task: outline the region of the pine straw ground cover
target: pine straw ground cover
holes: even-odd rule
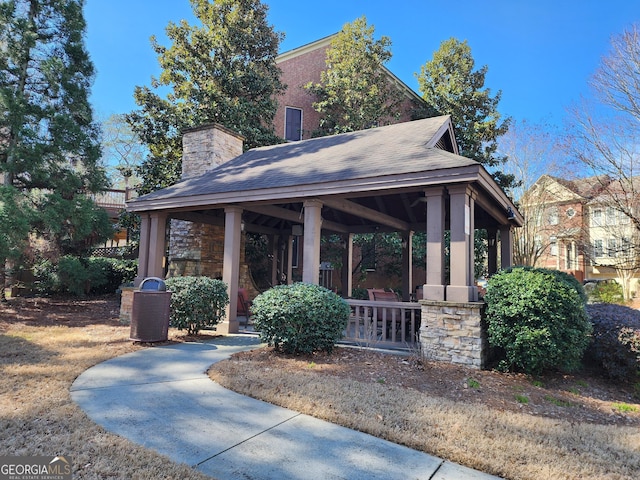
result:
[[[0,455],[43,456],[63,455],[73,463],[73,479],[102,479],[106,478],[127,479],[201,479],[210,478],[196,472],[187,466],[173,463],[166,458],[107,432],[89,419],[71,400],[69,389],[75,378],[89,367],[108,359],[137,349],[129,339],[129,328],[118,323],[118,303],[114,296],[82,301],[57,299],[14,299],[0,308]]]
[[[623,387],[606,381],[589,372],[572,375],[548,375],[537,378],[520,375],[467,369],[434,362],[422,362],[419,358],[377,353],[360,349],[338,348],[330,355],[295,356],[279,354],[267,347],[234,355],[230,360],[214,364],[209,371],[210,378],[228,388],[266,401],[352,428],[483,471],[509,479],[640,479],[640,407],[632,386]]]

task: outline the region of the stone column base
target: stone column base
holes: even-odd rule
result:
[[[484,302],[456,302],[421,300],[421,318],[420,341],[423,358],[468,366],[474,368],[484,368],[488,357],[488,346],[486,329],[482,320],[482,312],[485,305]]]
[[[121,287],[121,302],[120,309],[119,320],[122,325],[131,325],[131,316],[133,305],[133,294],[135,289],[132,287]]]
[[[226,320],[216,325],[216,332],[224,335],[232,333],[239,333],[239,320],[230,321]]]

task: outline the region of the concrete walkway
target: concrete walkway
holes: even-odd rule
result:
[[[218,338],[209,343],[185,343],[145,349],[106,361],[91,368],[78,377],[71,387],[72,398],[94,421],[109,431],[167,456],[176,462],[184,463],[219,480],[258,479],[298,480],[305,479],[372,479],[487,480],[496,478],[399,445],[238,394],[223,388],[209,379],[205,372],[211,364],[227,358],[235,352],[255,348],[259,343],[257,338],[249,335],[236,335]]]

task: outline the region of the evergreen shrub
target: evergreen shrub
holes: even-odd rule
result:
[[[607,281],[603,282],[600,282],[596,284],[591,292],[590,301],[613,304],[623,304],[624,302],[622,286],[618,283],[614,281]]]
[[[68,255],[60,258],[57,267],[59,285],[58,290],[62,293],[69,293],[78,296],[84,296],[88,290],[90,277],[88,271],[79,258]]]
[[[297,283],[289,285],[281,285],[274,287],[255,298],[252,305],[254,327],[260,332],[261,340],[285,353],[312,353],[318,351],[332,352],[335,343],[342,338],[350,313],[350,307],[343,299],[329,290],[320,286],[304,283]]]
[[[137,272],[137,260],[129,260],[97,257],[81,258],[68,255],[60,258],[57,264],[47,260],[38,263],[33,267],[34,279],[34,290],[41,295],[62,294],[68,293],[81,297],[87,293],[98,294],[114,294],[121,285],[133,281]]]
[[[590,340],[591,324],[588,319],[585,307],[586,296],[581,284],[574,278],[562,272],[526,267],[517,267],[497,273],[490,278],[485,296],[489,344],[504,350],[504,358],[498,367],[505,370],[517,370],[537,374],[548,369],[574,370],[578,368],[584,352]]]
[[[180,330],[187,329],[188,335],[197,335],[201,329],[212,327],[224,320],[225,308],[229,303],[229,299],[227,291],[227,286],[224,282],[206,277],[185,276],[169,278],[166,282],[167,289],[172,292],[170,308],[170,325]]]
[[[99,257],[90,257],[84,260],[88,273],[90,281],[90,292],[96,294],[106,294],[115,293],[121,285],[130,283],[134,280],[137,273],[137,260],[118,259]]]
[[[593,326],[593,332],[592,343],[589,349],[590,354],[603,369],[607,376],[615,380],[622,380],[637,381],[640,373],[640,312],[631,308],[619,305],[601,303],[588,305],[587,311]]]

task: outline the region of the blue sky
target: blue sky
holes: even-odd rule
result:
[[[276,29],[287,34],[280,51],[286,51],[339,31],[343,25],[365,14],[369,23],[375,26],[376,36],[386,35],[391,38],[393,57],[388,67],[409,86],[418,91],[415,74],[429,60],[442,41],[452,37],[468,41],[477,66],[488,65],[486,84],[492,91],[503,90],[499,111],[516,119],[561,124],[566,108],[588,92],[587,81],[608,49],[610,37],[621,32],[634,22],[640,22],[640,0],[462,0],[446,2],[431,0],[325,0],[318,2],[282,0],[262,0],[269,5],[269,21]],[[133,92],[135,85],[150,85],[151,76],[161,73],[148,38],[154,34],[166,45],[165,28],[170,21],[178,22],[182,19],[195,23],[189,0],[87,0],[85,14],[88,26],[87,47],[98,72],[92,91],[92,102],[99,118],[136,109]]]

